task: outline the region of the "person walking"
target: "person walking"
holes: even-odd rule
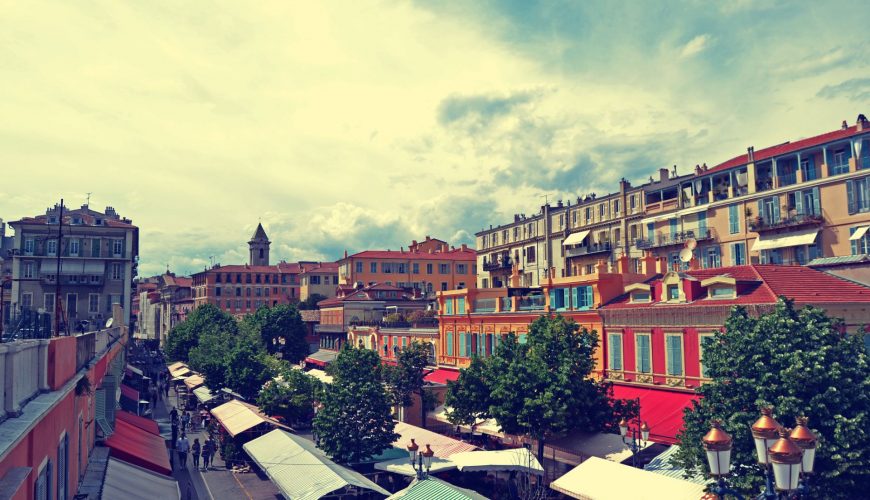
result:
[[[172,436],[172,441],[171,441],[174,446],[177,441],[178,437],[178,430],[179,430],[177,421],[173,422],[172,422],[171,426]]]
[[[190,420],[191,418],[189,412],[185,411],[182,417],[182,432],[187,432],[189,429]]]
[[[180,467],[186,469],[187,467],[186,463],[187,459],[187,455],[190,449],[190,444],[187,438],[185,433],[182,433],[176,444],[176,448],[178,455],[179,463]]]
[[[195,438],[193,444],[191,448],[192,452],[193,465],[195,469],[199,469],[200,463],[201,446],[198,438]]]
[[[167,378],[167,380],[164,383],[163,387],[165,394],[165,398],[168,400],[169,397],[170,383]]]
[[[214,442],[209,436],[205,442],[203,446],[202,452],[203,464],[203,470],[208,471],[211,459],[215,452],[215,447]]]
[[[178,420],[178,413],[177,408],[173,407],[169,414],[170,416],[171,422],[176,424],[177,426]]]

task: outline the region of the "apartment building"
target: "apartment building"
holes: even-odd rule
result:
[[[110,206],[102,213],[90,209],[87,204],[72,210],[56,205],[46,210],[45,214],[9,222],[15,231],[12,253],[11,307],[13,316],[24,311],[43,310],[52,314],[59,303],[62,326],[68,325],[70,330],[85,328],[84,321],[95,325],[104,323],[112,314],[112,304],[120,304],[124,312],[123,317],[126,325],[132,316],[131,300],[138,259],[138,229],[128,218],[123,218]],[[60,289],[59,301],[54,297]]]
[[[338,263],[328,262],[299,262],[300,268],[299,280],[300,282],[300,301],[306,301],[310,295],[317,294],[327,298],[331,298],[336,296],[336,289],[339,284]]]
[[[163,344],[172,328],[185,319],[194,306],[192,287],[192,279],[188,277],[180,277],[170,272],[151,278],[151,282],[139,284],[139,329],[135,337],[145,339],[158,340]]]
[[[12,270],[14,237],[6,235],[6,223],[0,218],[0,325],[4,325],[9,321],[11,306]]]
[[[368,250],[344,257],[338,261],[339,280],[343,285],[366,286],[377,283],[394,286],[404,289],[415,289],[434,297],[434,291],[472,288],[476,286],[476,252],[464,244],[457,248],[449,246],[446,242],[427,236],[423,242],[413,241],[407,250]]]
[[[672,269],[686,267],[679,259],[679,252],[691,240],[703,268],[754,263],[768,264],[805,264],[817,258],[867,254],[870,237],[870,127],[864,115],[860,115],[855,125],[842,124],[840,129],[805,139],[757,150],[751,146],[747,152],[713,167],[698,166],[693,175],[683,177],[666,191],[657,192],[652,186],[646,186],[644,231],[636,246],[668,259]]]

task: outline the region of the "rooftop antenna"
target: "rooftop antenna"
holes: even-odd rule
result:
[[[545,200],[545,204],[549,204],[548,199],[549,196],[555,194],[553,193],[538,193],[537,196],[539,197],[543,197]]]
[[[87,195],[86,200],[86,205],[89,209],[89,205],[91,194],[94,194],[91,192],[87,192],[86,195]]]

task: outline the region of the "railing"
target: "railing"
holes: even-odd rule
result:
[[[28,309],[23,309],[13,312],[10,316],[8,323],[4,325],[2,338],[0,338],[0,342],[8,342],[23,339],[46,339],[52,337],[52,313],[41,313]]]
[[[343,325],[325,324],[319,324],[315,326],[315,332],[334,333],[339,333],[344,332],[345,329]]]
[[[432,328],[438,326],[438,320],[435,318],[423,318],[423,319],[411,322],[407,321],[351,321],[349,326],[394,328]]]
[[[474,307],[473,312],[480,313],[491,312],[495,312],[498,298],[486,298],[484,299],[476,299],[474,302]]]
[[[545,299],[543,295],[536,295],[534,296],[528,296],[520,297],[518,301],[518,310],[524,311],[533,310],[543,310],[545,306]]]
[[[797,177],[795,172],[791,172],[793,173],[778,175],[778,186],[781,187],[792,185],[797,183]]]
[[[694,230],[689,230],[673,234],[667,233],[659,233],[653,240],[645,239],[640,239],[636,241],[636,248],[643,249],[661,247],[684,244],[691,238],[699,242],[715,238],[716,234],[714,228],[708,228],[702,231]]]
[[[565,253],[566,257],[575,257],[609,252],[612,250],[612,246],[610,242],[603,242],[601,243],[591,244],[574,248],[569,248],[565,249]]]
[[[80,370],[88,364],[96,355],[96,332],[89,332],[76,336],[76,371]]]
[[[776,229],[789,228],[811,225],[817,225],[822,223],[823,219],[821,215],[811,214],[796,214],[775,220],[771,220],[764,217],[757,217],[749,220],[748,225],[749,229],[756,232]]]
[[[511,258],[504,258],[493,261],[484,261],[483,266],[483,271],[492,271],[511,268],[513,264]]]

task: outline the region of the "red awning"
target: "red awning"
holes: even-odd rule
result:
[[[657,388],[639,387],[613,384],[613,391],[614,397],[622,399],[640,399],[640,419],[648,424],[650,428],[650,441],[668,444],[677,444],[676,436],[683,426],[683,410],[691,406],[691,402],[701,398],[697,394]]]
[[[119,410],[115,412],[116,420],[122,420],[152,434],[160,435],[158,424],[155,421],[148,418],[139,416],[127,411]]]
[[[116,419],[114,432],[105,442],[106,446],[110,448],[110,456],[164,475],[172,475],[166,444],[163,438],[141,429],[123,420]]]
[[[131,387],[124,384],[120,384],[121,395],[130,399],[138,403],[139,399],[139,392]]]
[[[426,375],[423,379],[427,382],[446,385],[448,381],[456,381],[459,377],[459,371],[439,368]]]

